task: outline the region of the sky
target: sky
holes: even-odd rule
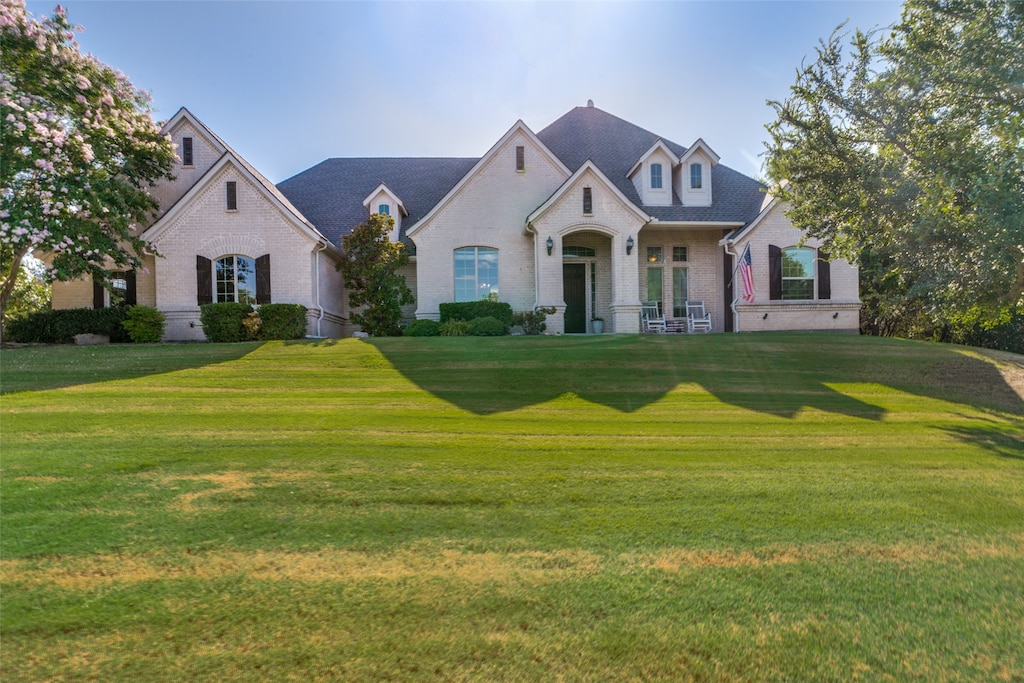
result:
[[[659,2],[435,2],[246,1],[62,0],[72,22],[84,27],[77,37],[83,51],[126,73],[135,85],[152,93],[155,119],[165,121],[184,106],[275,183],[331,157],[482,157],[520,118],[536,133],[577,105],[593,100],[597,107],[687,147],[700,137],[721,157],[721,163],[753,177],[761,177],[766,126],[775,118],[767,100],[784,100],[803,60],[813,61],[815,47],[845,21],[847,30],[885,27],[899,20],[900,4],[886,0],[834,1],[735,0]],[[51,13],[57,2],[26,2],[36,17]]]

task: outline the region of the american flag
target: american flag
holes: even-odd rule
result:
[[[753,281],[752,266],[752,262],[749,243],[747,244],[744,252],[740,260],[739,269],[743,283],[743,292],[742,296],[743,300],[749,303],[754,303],[755,299]]]

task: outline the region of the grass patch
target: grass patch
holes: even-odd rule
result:
[[[1024,457],[1024,409],[1017,356],[990,357],[955,347],[894,340],[803,334],[680,337],[395,339],[224,345],[8,349],[3,351],[0,571],[3,591],[1,677],[4,681],[227,678],[233,680],[1018,680],[1024,676]]]

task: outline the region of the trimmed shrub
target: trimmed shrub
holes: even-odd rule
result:
[[[258,312],[262,325],[261,339],[272,340],[278,340],[301,339],[305,337],[307,330],[306,314],[308,308],[299,304],[277,303],[279,304],[264,304],[258,307]]]
[[[236,342],[251,340],[243,322],[249,314],[253,312],[252,306],[248,304],[226,302],[220,303],[205,304],[201,306],[200,320],[205,336],[209,342]]]
[[[165,328],[166,318],[163,313],[152,307],[138,305],[129,307],[122,325],[132,342],[140,343],[153,343],[162,341]]]
[[[508,334],[508,326],[504,323],[496,318],[488,316],[474,319],[470,323],[468,334],[472,336],[502,336]]]
[[[117,343],[129,341],[129,336],[121,325],[127,314],[127,307],[111,307],[96,309],[86,308],[43,311],[30,314],[22,318],[8,321],[5,339],[21,343],[70,343],[77,334],[95,334],[109,336],[111,341]]]
[[[555,313],[555,307],[539,307],[532,311],[516,312],[513,317],[513,324],[521,326],[525,335],[538,335],[543,333],[546,329],[546,319],[547,315]]]
[[[441,323],[453,320],[471,321],[478,318],[489,317],[494,317],[509,327],[513,322],[513,314],[510,303],[487,300],[452,303],[442,303],[439,307]]]
[[[440,335],[440,325],[437,321],[426,319],[420,319],[414,321],[407,326],[404,331],[404,336],[417,337],[431,337]]]
[[[466,336],[470,328],[470,322],[461,320],[450,320],[439,325],[439,336],[452,337]]]

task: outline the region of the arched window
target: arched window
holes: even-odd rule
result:
[[[216,302],[233,302],[249,304],[257,304],[256,287],[256,267],[254,259],[239,255],[225,256],[215,262]]]
[[[782,300],[811,300],[815,299],[814,290],[814,272],[816,253],[814,249],[803,247],[790,247],[782,250]]]
[[[498,249],[484,247],[468,247],[454,250],[455,302],[474,301],[489,298],[492,294],[497,297],[499,285]]]

